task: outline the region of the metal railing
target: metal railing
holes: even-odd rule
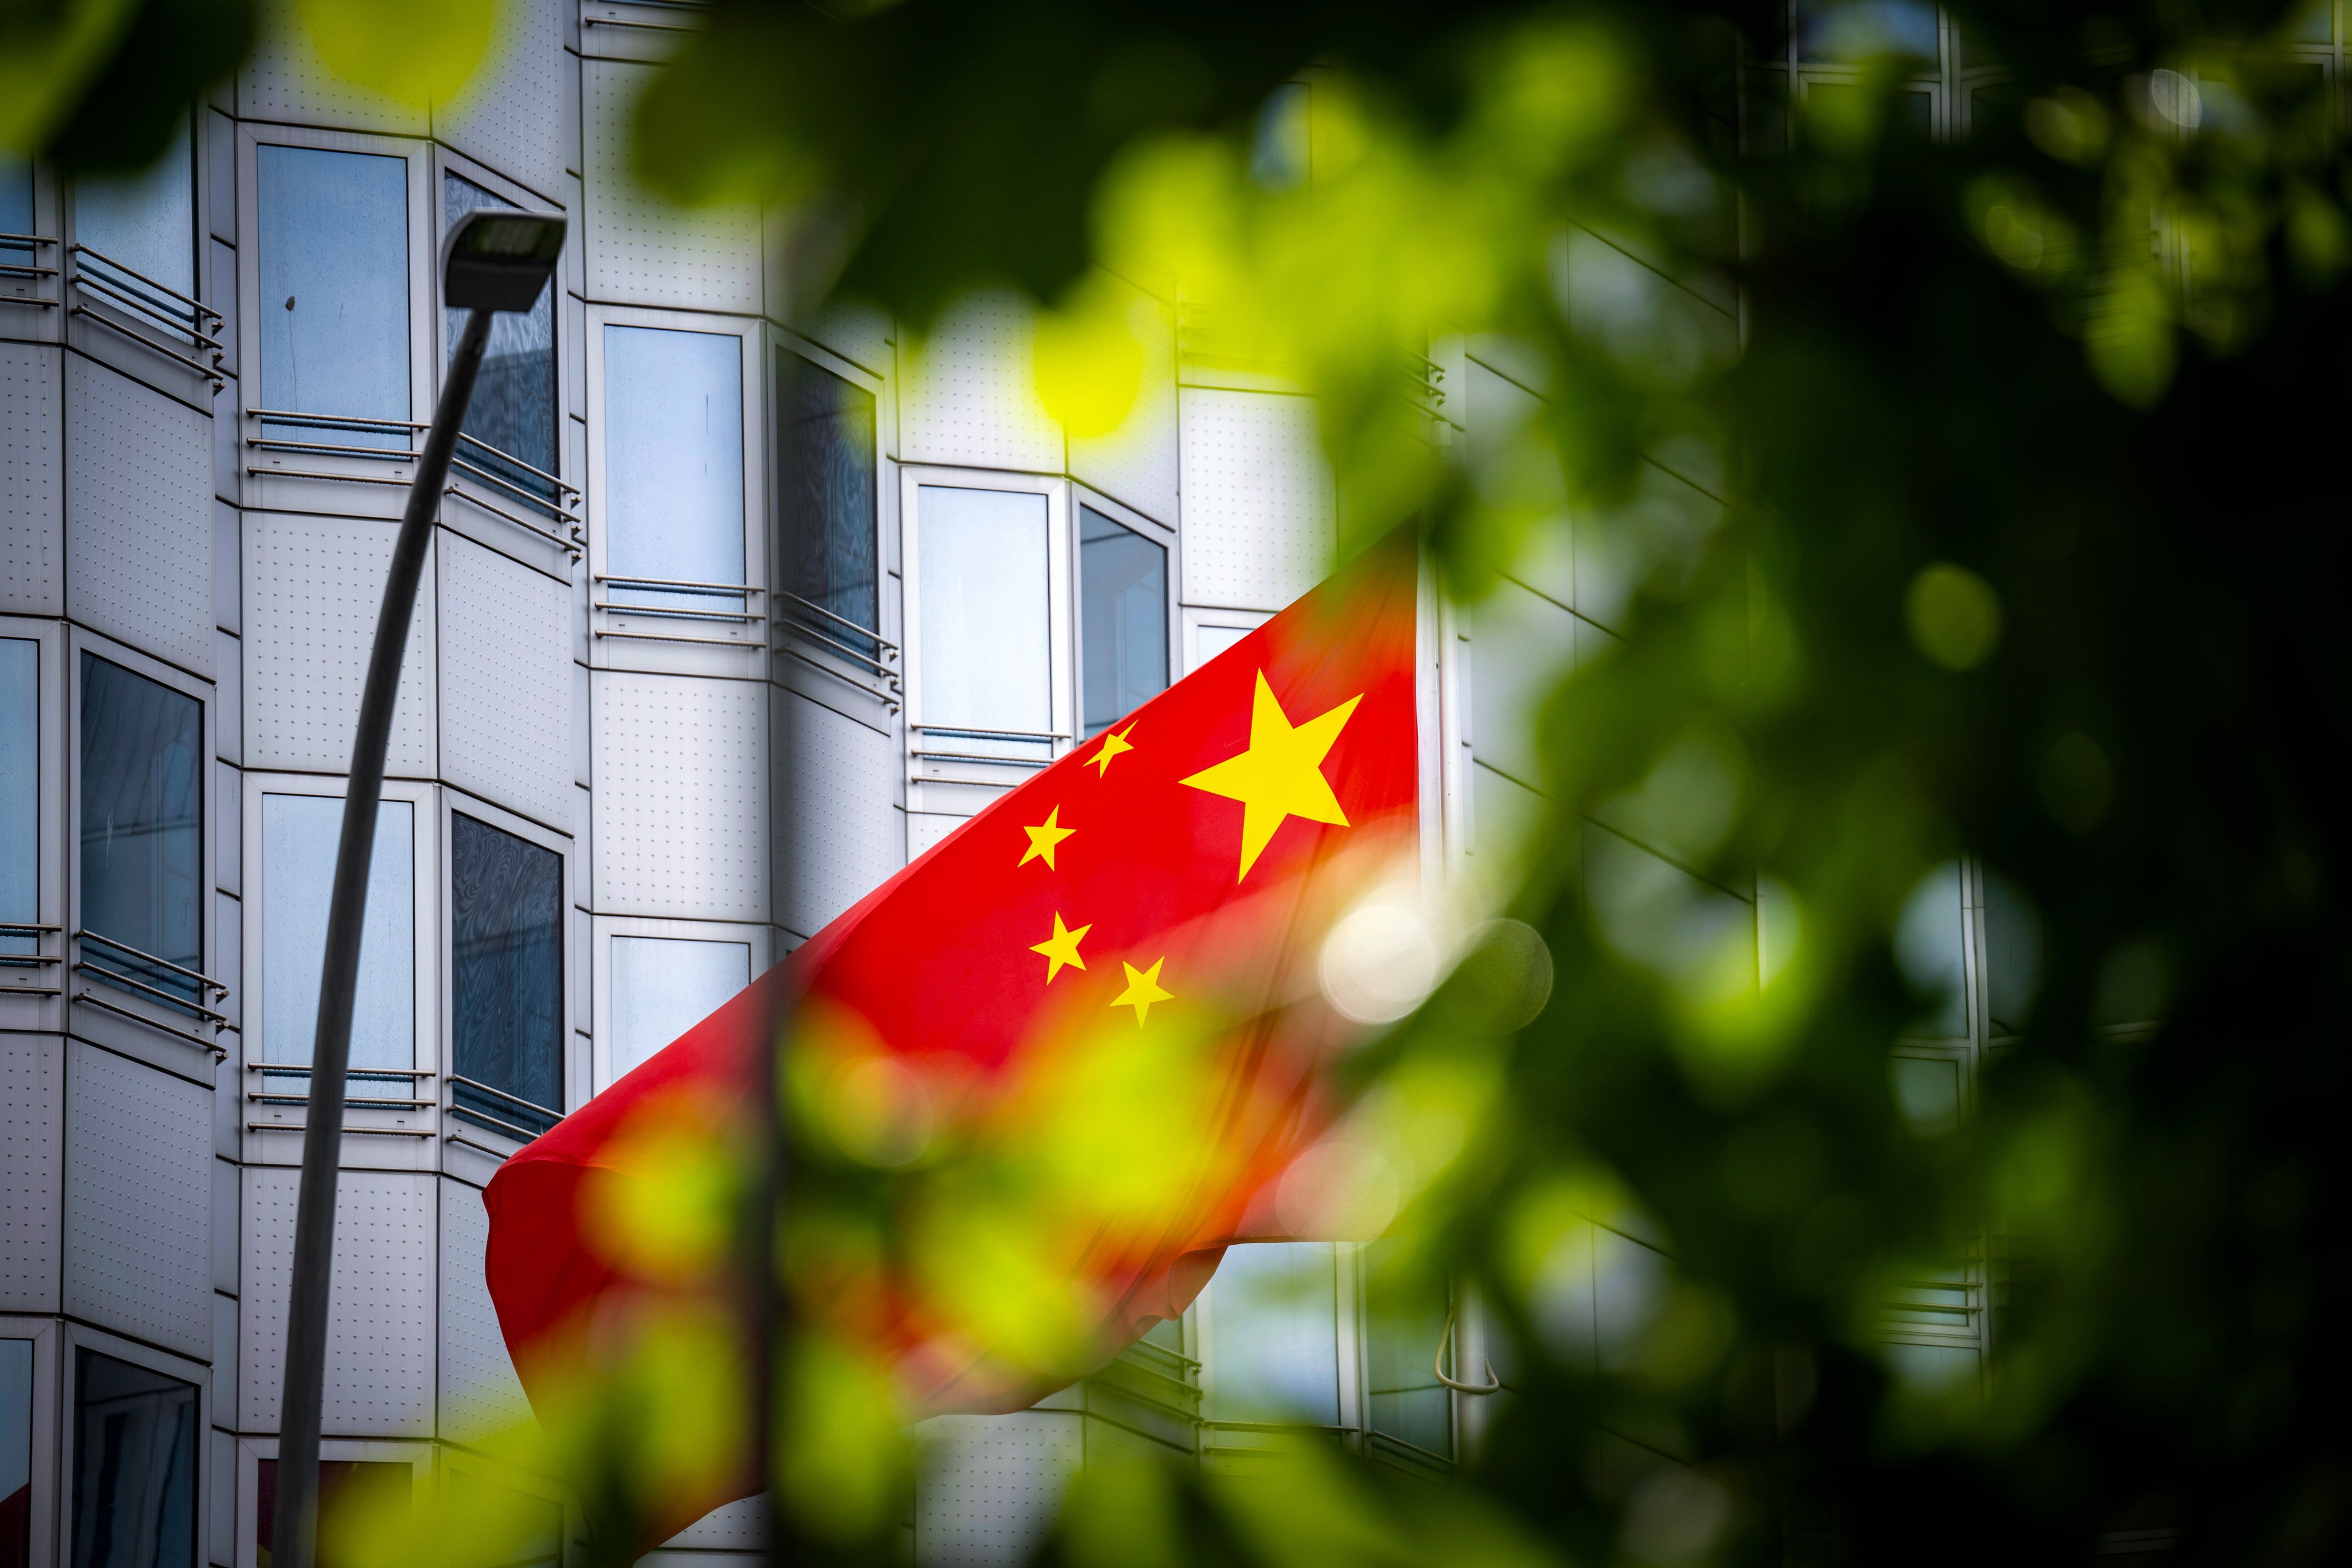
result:
[[[542,513],[554,527],[520,517],[453,480],[443,491],[562,548],[575,561],[582,554],[581,517],[564,503],[580,496],[578,488],[462,431],[457,440],[475,457],[455,456],[450,462],[453,475]],[[261,426],[261,434],[246,437],[248,448],[306,457],[397,463],[416,461],[415,435],[429,426],[415,421],[255,408],[246,412]],[[254,464],[246,470],[254,477],[298,479],[406,487],[407,478]],[[296,438],[273,429],[397,437],[397,447]]]
[[[226,317],[202,302],[78,242],[67,247],[65,254],[77,300],[68,313],[128,340],[205,378],[216,391],[226,382],[221,364],[227,350],[212,333],[225,324]],[[184,344],[192,353],[154,341],[157,333],[167,336],[173,345]]]
[[[278,1105],[307,1105],[310,1098],[307,1090],[299,1094],[287,1089],[272,1090],[267,1081],[269,1077],[309,1077],[314,1069],[306,1064],[247,1062],[247,1070],[264,1074],[265,1082],[262,1089],[248,1091],[247,1099],[257,1103]],[[373,1083],[394,1083],[412,1088],[416,1079],[429,1079],[436,1076],[432,1069],[419,1068],[404,1069],[355,1067],[347,1068],[347,1079]],[[413,1097],[404,1099],[379,1096],[361,1096],[345,1093],[345,1105],[363,1108],[394,1110],[429,1110],[437,1106],[437,1100]]]
[[[61,930],[58,925],[36,922],[0,921],[0,939],[15,938],[32,942],[37,949],[42,939]],[[0,946],[0,965],[28,966],[55,965],[62,962],[58,955],[34,952],[15,952]]]
[[[1024,755],[1020,753],[941,751],[922,747],[910,748],[909,756],[933,761],[958,762],[1038,769],[1053,763],[1053,743],[1073,738],[1066,732],[1028,731],[916,723],[908,728],[925,738],[935,736],[984,742],[994,742],[1009,745],[1043,746],[1045,755]]]
[[[713,583],[614,574],[597,574],[593,580],[609,592],[661,594],[734,601],[736,609],[709,610],[674,605],[594,601],[593,608],[609,613],[721,621],[750,625],[761,622],[765,617],[751,605],[761,590],[751,584]]]
[[[447,1079],[452,1087],[449,1114],[527,1143],[551,1130],[566,1113],[454,1073]],[[488,1100],[488,1104],[468,1104],[469,1100]],[[508,1121],[501,1111],[520,1121]]]
[[[78,930],[71,934],[80,951],[71,968],[102,984],[142,997],[152,1003],[197,1019],[215,1031],[228,1023],[227,1016],[205,1005],[207,999],[224,999],[230,994],[227,984],[114,939],[86,930]]]
[[[27,234],[0,233],[0,279],[14,279],[32,283],[37,288],[42,279],[58,277],[60,268],[38,264],[42,247],[56,247],[60,242],[55,237]],[[58,300],[38,294],[19,295],[0,293],[0,304],[16,304],[54,308]],[[11,258],[19,254],[28,258],[21,262]]]

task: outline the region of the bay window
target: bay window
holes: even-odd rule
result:
[[[774,388],[778,510],[783,563],[780,576],[787,615],[796,627],[814,636],[820,647],[835,643],[866,661],[881,657],[876,460],[876,399],[873,393],[781,346],[775,350]]]
[[[194,1568],[198,1562],[198,1390],[194,1384],[84,1347],[77,1352],[71,1509],[72,1561],[76,1568]]]
[[[611,1076],[616,1080],[659,1051],[750,985],[751,955],[749,943],[615,934],[611,940]]]
[[[1167,547],[1082,503],[1079,509],[1081,631],[1085,736],[1097,734],[1169,685],[1170,598]]]
[[[251,401],[270,411],[301,417],[264,421],[264,431],[288,440],[407,453],[411,437],[408,162],[400,156],[266,143],[256,148],[258,384]]]
[[[551,850],[459,812],[451,815],[453,1113],[507,1136],[527,1140],[550,1129],[562,1115],[564,1002],[562,857]]]
[[[261,1061],[304,1067],[311,1063],[330,899],[343,815],[341,797],[268,793],[261,800]],[[383,1095],[384,1082],[405,1084],[415,1063],[415,805],[406,800],[381,801],[369,877],[349,1062],[362,1095]],[[386,1079],[370,1082],[369,1068],[387,1074]]]
[[[462,428],[458,461],[478,468],[495,489],[552,512],[560,512],[558,431],[559,416],[553,280],[551,277],[528,312],[501,312],[494,318],[487,350]],[[444,229],[474,210],[516,205],[454,172],[442,174]],[[452,353],[463,328],[466,311],[446,310],[445,353]]]
[[[79,865],[83,966],[166,1006],[201,1014],[204,1005],[203,959],[203,780],[205,766],[201,705],[188,695],[86,651],[81,656]]]
[[[686,618],[742,622],[747,613],[742,338],[728,333],[608,324],[603,328],[604,435],[603,574],[610,608]]]
[[[36,952],[39,889],[38,644],[28,638],[0,638],[0,963],[9,955]]]

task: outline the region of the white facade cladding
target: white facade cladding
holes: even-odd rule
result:
[[[378,843],[340,1206],[323,1455],[331,1461],[483,1470],[472,1444],[522,1408],[482,1281],[482,1187],[500,1163],[979,808],[1309,588],[1333,547],[1336,500],[1304,396],[1185,344],[1178,302],[1132,287],[1147,380],[1129,421],[1110,436],[1067,440],[1035,397],[1026,306],[985,295],[950,313],[923,341],[870,316],[787,321],[760,213],[675,210],[629,177],[627,114],[677,20],[675,0],[518,0],[498,58],[464,101],[422,110],[388,103],[324,76],[288,15],[274,13],[257,58],[193,116],[189,140],[138,188],[78,189],[44,167],[0,166],[0,1439],[16,1431],[32,1563],[69,1560],[76,1468],[102,1461],[101,1408],[148,1435],[148,1526],[181,1531],[219,1568],[252,1568],[264,1543],[320,921],[363,663],[414,449],[453,336],[430,265],[449,217],[488,200],[563,210],[571,237],[551,298],[497,329],[410,633]],[[1476,1404],[1437,1379],[1445,1302],[1382,1300],[1377,1246],[1237,1248],[1199,1305],[1096,1377],[1015,1416],[930,1423],[909,1537],[919,1563],[1016,1561],[1076,1466],[1152,1447],[1232,1468],[1309,1429],[1424,1471],[1446,1468]],[[1431,824],[1455,868],[1474,869],[1532,825],[1545,784],[1529,714],[1551,671],[1603,654],[1622,631],[1628,564],[1599,525],[1429,637]],[[1702,883],[1630,817],[1585,828],[1582,875],[1600,905],[1756,935],[1758,890]],[[1480,447],[1541,413],[1540,385],[1506,350],[1439,344],[1433,437]],[[1647,1242],[1596,1228],[1557,1296],[1566,1339],[1607,1358],[1612,1280],[1642,1276]],[[1905,1047],[1916,1096],[1957,1098],[1990,1026],[1981,998],[1938,1038]],[[1961,1277],[1919,1309],[1922,1353],[1975,1355],[1976,1287]],[[713,1565],[756,1547],[756,1514],[737,1506],[684,1532],[660,1560]],[[1705,520],[1711,480],[1663,454],[1647,506]],[[1985,889],[1968,879],[1946,913],[1982,937]],[[499,1474],[507,1487],[562,1506],[550,1479]],[[580,1526],[549,1526],[546,1562]]]

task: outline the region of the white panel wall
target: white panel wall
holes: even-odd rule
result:
[[[1319,446],[1313,405],[1302,396],[1190,387],[1182,389],[1183,603],[1230,608],[1278,611],[1330,572],[1337,540],[1334,483]]]
[[[775,921],[803,937],[812,934],[906,864],[902,816],[894,804],[900,754],[893,739],[787,689],[775,692],[781,776],[778,783],[775,831],[780,881]]]
[[[210,421],[190,408],[75,354],[67,363],[66,529],[68,562],[68,614],[109,636],[207,678],[214,665],[212,468]]]
[[[667,1547],[684,1550],[756,1552],[765,1547],[766,1534],[762,1522],[764,1498],[743,1499],[718,1509],[663,1544]]]
[[[1106,436],[1069,438],[1070,475],[1171,528],[1177,524],[1180,474],[1180,426],[1175,374],[1175,321],[1172,308],[1122,279],[1118,286],[1129,296],[1129,321],[1146,346],[1142,380],[1137,405],[1118,428]]]
[[[1062,435],[1036,395],[1034,363],[1034,310],[1024,297],[1002,291],[977,295],[949,310],[920,342],[905,347],[899,408],[900,455],[905,461],[1061,473],[1066,461]]]
[[[249,512],[246,516],[246,765],[341,773],[348,769],[367,660],[396,532],[394,523]],[[433,564],[429,561],[411,625],[388,753],[388,771],[399,776],[429,776],[435,770],[433,709],[436,621]]]
[[[333,128],[425,135],[428,121],[424,110],[395,101],[343,79],[325,68],[296,14],[295,0],[262,0],[254,52],[237,79],[237,112],[241,117]]]
[[[212,1289],[209,1244],[212,1093],[199,1086],[78,1041],[70,1041],[67,1058],[64,1300],[65,1311],[201,1361],[210,1355]]]
[[[0,1035],[0,1311],[54,1312],[59,1309],[60,1229],[59,1201],[62,1165],[63,1041],[55,1036]]]
[[[551,205],[560,204],[565,184],[567,114],[564,95],[570,61],[563,49],[562,0],[507,0],[491,9],[496,21],[489,53],[477,77],[456,100],[434,106],[433,121],[436,139],[540,194]]]
[[[52,615],[63,613],[62,468],[59,348],[0,342],[0,610]]]
[[[769,920],[766,685],[760,683],[598,670],[592,675],[595,761],[593,868],[599,911],[763,922]]]
[[[572,805],[570,775],[572,671],[569,652],[571,587],[445,530],[440,536],[441,757],[447,780],[548,826],[570,831]]]
[[[919,1568],[1024,1563],[1050,1526],[1068,1479],[1083,1461],[1082,1417],[1075,1413],[1030,1411],[1003,1416],[945,1416],[920,1424],[915,1430],[921,1446],[915,1512],[915,1561]]]
[[[441,1295],[440,1300],[439,1425],[442,1436],[463,1441],[499,1431],[528,1416],[529,1405],[501,1335],[485,1279],[488,1220],[479,1190],[445,1178],[439,1186]]]
[[[432,1436],[435,1386],[436,1177],[346,1169],[339,1176],[322,1426],[328,1436],[424,1437]],[[242,1326],[239,1349],[243,1382],[242,1415],[247,1430],[275,1431],[279,1422],[285,1328],[299,1171],[284,1167],[247,1167],[245,1180]]]
[[[581,63],[586,191],[586,283],[591,300],[754,315],[762,309],[763,285],[758,211],[745,205],[681,208],[642,188],[632,174],[632,116],[636,97],[656,67],[591,58]]]

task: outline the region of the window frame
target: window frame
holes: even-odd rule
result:
[[[237,1528],[233,1556],[237,1568],[258,1568],[257,1523],[259,1462],[279,1458],[280,1438],[270,1436],[239,1436],[235,1448]],[[435,1444],[426,1440],[341,1438],[324,1436],[320,1441],[318,1458],[323,1461],[361,1462],[407,1462],[412,1468],[412,1486],[419,1496],[436,1483]]]
[[[1079,531],[1078,508],[1089,509],[1160,546],[1166,551],[1166,613],[1168,670],[1170,687],[1190,671],[1184,658],[1188,642],[1181,600],[1181,559],[1179,530],[1161,523],[1077,479],[1073,479],[1071,517],[1074,542]],[[1073,675],[1077,700],[1076,721],[1082,730],[1085,684],[1084,649],[1083,548],[1073,543]]]
[[[27,1340],[33,1343],[29,1484],[29,1563],[47,1563],[65,1561],[64,1543],[59,1538],[61,1524],[69,1524],[70,1468],[58,1460],[70,1451],[60,1432],[69,1421],[62,1368],[70,1364],[68,1331],[103,1334],[55,1318],[15,1313],[0,1315],[0,1338]]]
[[[617,1078],[612,1068],[613,1028],[611,941],[617,936],[749,944],[751,979],[755,983],[773,963],[774,928],[767,924],[682,920],[639,916],[598,914],[590,917],[591,965],[590,1096],[609,1089]]]
[[[0,316],[7,337],[14,341],[55,343],[62,341],[61,284],[58,276],[0,277],[0,307],[18,307]],[[34,244],[29,252],[11,251],[5,258],[14,264],[63,270],[63,239],[62,182],[45,159],[26,158],[31,179]]]
[[[51,1452],[54,1484],[51,1491],[53,1558],[41,1558],[37,1543],[34,1562],[69,1562],[72,1544],[72,1459],[78,1441],[75,1383],[79,1352],[86,1349],[194,1386],[197,1405],[194,1535],[196,1556],[207,1556],[211,1539],[213,1396],[211,1367],[80,1322],[68,1320],[52,1365],[49,1386],[54,1402]],[[42,1381],[39,1351],[36,1350],[37,1410]],[[34,1500],[37,1513],[40,1495],[37,1487]]]
[[[206,286],[208,162],[205,155],[205,104],[196,104],[187,111],[190,221],[185,238],[191,287],[185,291],[157,282],[165,296],[177,296],[195,318],[188,328],[168,327],[153,312],[125,307],[121,295],[145,296],[167,312],[173,302],[116,275],[131,268],[100,250],[90,252],[108,266],[91,274],[96,289],[79,281],[83,258],[72,249],[81,242],[78,189],[65,182],[59,188],[61,274],[75,285],[66,310],[67,337],[73,346],[109,366],[208,413],[236,359],[224,335],[226,322]]]
[[[68,882],[78,872],[77,836],[67,831],[68,785],[64,761],[69,728],[78,745],[78,724],[68,727],[69,688],[64,685],[66,622],[0,614],[0,637],[35,642],[37,720],[36,924],[54,928],[40,933],[34,949],[51,962],[29,966],[0,965],[0,1026],[58,1031],[67,983]]]
[[[588,415],[585,508],[589,668],[743,679],[764,678],[769,640],[765,628],[772,579],[769,552],[768,402],[763,387],[769,329],[757,318],[593,303],[586,306],[581,354],[586,371]],[[615,612],[601,608],[609,566],[608,400],[604,343],[607,325],[700,332],[737,338],[742,403],[742,510],[745,621],[700,621],[637,611]],[[724,611],[733,601],[718,597],[714,605]]]

